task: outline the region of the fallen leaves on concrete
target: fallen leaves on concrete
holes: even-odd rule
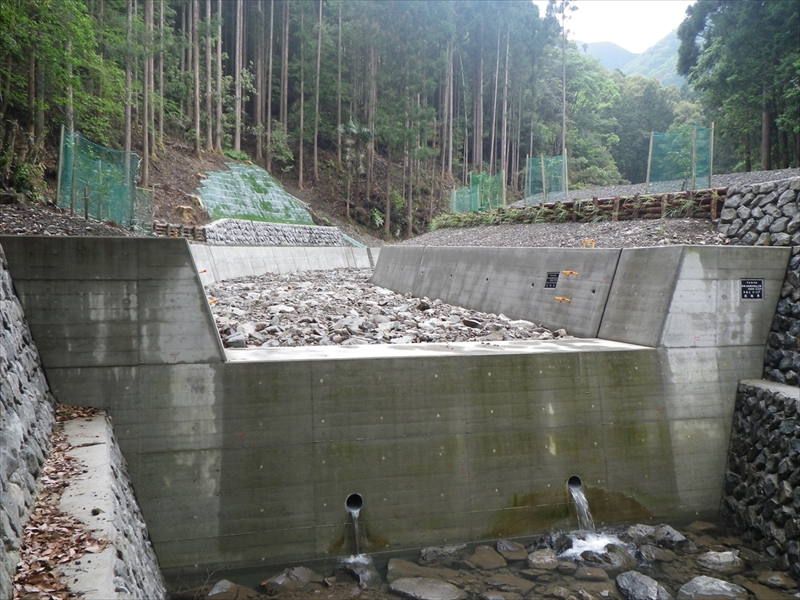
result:
[[[55,600],[65,600],[76,597],[55,570],[57,566],[78,559],[88,553],[97,553],[106,547],[107,542],[95,539],[84,523],[60,511],[58,506],[62,493],[72,479],[83,472],[82,464],[68,455],[70,448],[63,430],[63,422],[77,418],[86,418],[97,413],[97,409],[67,407],[59,404],[56,411],[57,424],[52,437],[51,451],[45,463],[40,481],[42,488],[25,528],[25,535],[20,551],[20,558],[14,580],[14,598],[22,600],[42,599]]]

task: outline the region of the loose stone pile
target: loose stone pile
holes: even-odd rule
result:
[[[800,580],[800,425],[800,394],[771,389],[768,385],[754,385],[739,383],[721,513],[724,520],[745,531],[745,539],[765,545],[767,553],[774,558],[780,569],[789,571]]]
[[[515,600],[548,598],[566,600],[653,600],[714,598],[746,600],[751,592],[759,600],[790,597],[797,592],[797,583],[784,572],[776,571],[770,558],[744,547],[739,540],[726,536],[709,523],[697,522],[690,525],[684,535],[668,525],[638,525],[592,535],[586,532],[554,533],[533,539],[524,545],[515,541],[501,540],[491,545],[455,545],[422,549],[415,562],[393,557],[379,570],[368,556],[362,555],[344,560],[324,574],[302,566],[292,567],[259,583],[260,593],[225,580],[217,582],[212,589],[192,590],[194,597],[256,598],[273,597],[283,600],[316,597],[337,599],[358,597],[362,600],[409,598],[420,600]]]
[[[347,246],[348,244],[339,229],[332,227],[297,225],[287,225],[263,222],[233,219],[220,219],[210,224],[205,227],[205,238],[207,243],[213,245],[250,245],[273,246]]]
[[[374,285],[370,281],[372,270],[338,269],[244,278],[217,283],[206,288],[223,344],[230,348],[323,345],[398,344],[429,342],[495,341],[512,340],[547,340],[571,337],[562,329],[552,332],[527,320],[513,320],[501,315],[489,314],[449,305],[437,300],[411,298]]]
[[[55,422],[54,402],[45,379],[41,364],[20,304],[14,293],[4,254],[0,247],[0,598],[12,598],[12,578],[19,558],[18,551],[24,535],[24,526],[40,488],[37,480],[50,447],[50,440]]]

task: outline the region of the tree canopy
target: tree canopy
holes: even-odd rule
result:
[[[0,0],[0,176],[4,185],[24,187],[41,168],[46,140],[55,141],[62,124],[110,147],[135,150],[143,156],[141,185],[148,186],[149,160],[163,151],[165,134],[184,138],[198,156],[203,152],[224,152],[239,158],[246,153],[267,168],[295,176],[301,187],[327,169],[349,183],[354,218],[383,226],[387,236],[409,234],[445,206],[450,189],[468,183],[469,173],[503,173],[511,196],[523,190],[526,156],[561,154],[563,93],[566,97],[566,141],[570,155],[570,184],[584,187],[645,179],[648,132],[668,129],[677,120],[715,119],[741,158],[768,120],[769,156],[779,162],[798,162],[799,120],[797,2],[698,0],[681,27],[681,67],[704,103],[702,108],[692,97],[649,79],[612,74],[564,39],[559,13],[575,9],[568,0],[553,0],[544,16],[530,0]]]

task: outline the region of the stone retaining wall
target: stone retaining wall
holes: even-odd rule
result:
[[[787,570],[800,579],[800,425],[800,389],[784,385],[747,379],[739,384],[734,416],[721,512],[722,519],[745,532],[745,540],[762,544],[768,553],[776,558],[778,569]]]
[[[230,219],[222,219],[213,222],[205,227],[205,239],[208,244],[217,245],[248,245],[271,246],[345,246],[349,245],[339,230],[334,227],[329,227],[298,225],[287,225],[264,222]]]
[[[788,267],[780,299],[772,325],[767,344],[764,375],[766,379],[790,385],[798,385],[800,379],[800,177],[729,189],[720,218],[718,230],[730,237],[732,244],[764,246],[793,246],[793,254]]]
[[[0,445],[0,598],[12,598],[12,579],[19,557],[18,550],[24,535],[24,524],[28,519],[40,487],[37,479],[49,451],[54,423],[54,400],[49,391],[37,350],[34,344],[19,301],[14,293],[4,253],[0,247],[0,437],[3,441]]]
[[[24,536],[24,528],[40,489],[38,478],[50,449],[55,420],[55,400],[50,392],[22,307],[14,291],[5,256],[0,246],[0,440],[0,587],[0,598],[11,598],[13,594],[13,578],[19,558],[19,549]],[[89,512],[102,495],[110,500],[98,518],[108,521],[104,536],[111,541],[110,551],[113,556],[107,571],[96,575],[101,578],[107,577],[117,598],[159,598],[165,595],[158,567],[121,455],[108,423],[103,420],[108,430],[103,447],[108,456],[104,464],[108,473],[104,481],[91,477],[90,498],[80,504],[87,515],[81,515],[81,521],[88,522]],[[84,574],[92,570],[87,560],[76,571]],[[96,570],[102,568],[98,561]]]

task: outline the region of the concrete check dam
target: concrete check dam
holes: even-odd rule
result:
[[[218,569],[296,562],[353,552],[352,523],[344,502],[355,493],[363,525],[360,551],[373,552],[512,536],[575,525],[566,492],[569,477],[580,477],[598,526],[651,519],[676,523],[718,518],[738,380],[760,378],[765,344],[790,255],[790,247],[678,246],[616,250],[600,249],[383,247],[375,267],[374,283],[394,290],[567,329],[582,340],[223,350],[199,276],[222,279],[268,268],[282,249],[191,246],[183,239],[111,238],[49,238],[0,236],[0,241],[54,395],[63,403],[108,410],[165,577]],[[305,249],[294,249],[294,264],[312,261]]]

